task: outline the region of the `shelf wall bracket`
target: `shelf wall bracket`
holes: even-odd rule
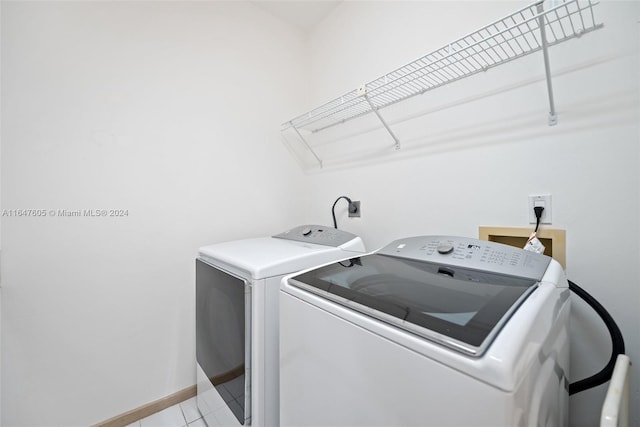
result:
[[[400,147],[400,141],[391,129],[386,122],[372,102],[369,97],[365,91],[364,97],[371,109],[376,115],[387,131],[393,139],[395,143],[394,148],[399,151]]]
[[[307,148],[312,154],[315,158],[319,164],[320,168],[324,167],[323,166],[323,162],[322,161],[315,152],[307,141],[295,126],[291,123],[290,123],[295,132]]]
[[[548,122],[549,126],[553,126],[557,124],[557,114],[555,108],[553,93],[552,81],[550,69],[550,64],[548,50],[548,43],[546,35],[546,29],[544,9],[542,2],[537,4],[537,8],[541,41],[542,49],[544,60],[547,88],[550,108]]]

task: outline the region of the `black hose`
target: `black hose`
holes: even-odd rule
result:
[[[349,204],[350,207],[352,203],[352,201],[349,197],[345,196],[339,196],[335,201],[332,207],[332,213],[333,225],[336,230],[338,228],[337,225],[337,224],[335,212],[335,207],[337,203],[340,199],[345,199]]]
[[[569,395],[571,395],[600,385],[610,380],[614,369],[618,354],[625,354],[625,346],[623,336],[615,321],[603,306],[598,301],[572,281],[568,281],[569,285],[569,289],[581,298],[596,311],[603,321],[609,332],[612,342],[612,347],[611,358],[605,367],[597,373],[587,378],[574,382],[569,385]]]

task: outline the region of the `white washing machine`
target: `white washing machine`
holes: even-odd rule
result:
[[[285,277],[281,284],[280,378],[281,426],[567,426],[569,358],[568,321],[570,308],[568,284],[561,266],[549,257],[491,242],[447,236],[401,238],[378,251],[346,262],[332,263]]]
[[[275,236],[226,242],[200,248],[196,264],[196,322],[197,402],[198,408],[209,426],[237,426],[242,425],[279,426],[278,354],[279,286],[283,276],[303,269],[359,254],[365,251],[362,240],[353,234],[328,227],[308,225],[298,227]]]

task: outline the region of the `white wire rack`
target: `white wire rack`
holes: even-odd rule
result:
[[[521,9],[389,73],[291,120],[282,125],[282,131],[293,128],[311,152],[318,158],[299,131],[304,129],[313,133],[373,112],[378,117],[399,148],[399,141],[380,114],[380,109],[455,81],[541,50],[544,56],[550,107],[549,125],[556,123],[547,47],[577,37],[603,26],[596,23],[593,8],[599,3],[589,0],[565,0],[545,10],[541,0]]]

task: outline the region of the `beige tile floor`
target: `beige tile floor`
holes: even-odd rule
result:
[[[207,427],[201,416],[200,412],[198,411],[195,396],[185,401],[154,414],[132,424],[129,427]]]

